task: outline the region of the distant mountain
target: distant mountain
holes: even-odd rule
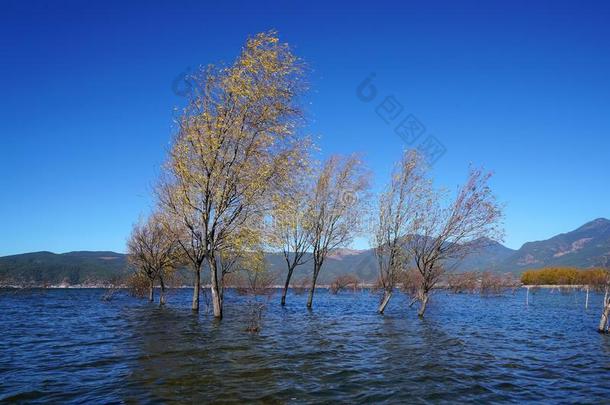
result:
[[[486,271],[520,273],[524,270],[549,266],[570,266],[586,268],[610,264],[610,219],[599,218],[584,225],[573,231],[555,236],[547,240],[526,243],[518,250],[510,249],[497,242],[489,241],[487,247],[475,254],[466,257],[457,267],[458,271]],[[0,285],[14,284],[23,285],[56,285],[61,284],[72,285],[103,284],[114,278],[121,278],[128,274],[126,256],[118,252],[74,252],[59,254],[48,252],[39,252],[0,257]],[[329,284],[337,275],[354,274],[363,281],[372,282],[377,278],[376,260],[372,250],[340,249],[326,259],[319,280],[321,284]],[[267,260],[269,267],[278,274],[278,284],[283,281],[286,265],[282,254],[276,253],[268,253]],[[313,263],[309,262],[295,270],[294,281],[310,276]],[[189,272],[183,272],[188,279]]]
[[[16,255],[0,257],[0,284],[34,285],[39,286],[50,284],[65,284],[69,285],[82,284],[94,284],[105,283],[116,277],[123,277],[127,272],[126,255],[108,251],[93,252],[87,251],[59,254],[43,251]]]
[[[509,248],[496,241],[487,240],[484,248],[476,253],[470,255],[463,259],[457,267],[458,271],[494,271],[501,272],[512,271],[508,268],[505,265],[517,251]]]
[[[537,268],[551,266],[561,266],[590,267],[601,266],[610,262],[610,220],[603,218],[598,218],[570,232],[558,235],[546,240],[526,243],[503,263],[501,268],[517,272],[530,268]]]

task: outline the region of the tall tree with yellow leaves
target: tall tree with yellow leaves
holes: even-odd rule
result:
[[[231,66],[224,68],[209,66],[193,76],[190,81],[194,85],[186,107],[178,120],[178,131],[172,146],[168,166],[168,185],[161,201],[179,228],[186,228],[184,247],[196,245],[209,268],[214,317],[222,318],[222,274],[219,257],[237,235],[244,234],[242,229],[251,225],[251,219],[267,213],[276,192],[291,182],[294,173],[299,173],[309,141],[297,131],[302,115],[298,105],[298,98],[304,88],[302,64],[286,43],[280,42],[275,32],[265,32],[250,38],[237,59]],[[197,274],[201,267],[197,257],[192,263]]]

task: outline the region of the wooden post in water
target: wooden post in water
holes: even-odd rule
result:
[[[586,289],[586,294],[585,309],[588,309],[589,295],[589,287],[587,284]]]
[[[526,306],[530,305],[529,304],[529,286],[527,286],[526,289]]]

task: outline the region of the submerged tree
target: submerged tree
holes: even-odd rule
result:
[[[252,333],[258,333],[261,328],[261,322],[263,313],[274,290],[273,285],[275,281],[275,274],[268,270],[265,260],[264,252],[260,250],[249,252],[240,256],[239,259],[233,262],[233,270],[228,274],[228,285],[234,287],[238,294],[248,297],[246,304],[248,315],[248,324],[245,330]]]
[[[281,249],[287,266],[287,274],[281,298],[281,306],[285,305],[287,293],[293,273],[297,266],[303,265],[313,258],[308,253],[311,249],[311,225],[309,221],[309,212],[310,196],[307,182],[304,181],[295,183],[299,186],[274,202],[273,216],[273,220],[271,228],[270,244]]]
[[[374,230],[372,242],[378,265],[379,275],[378,282],[383,294],[378,310],[379,313],[383,313],[399,280],[402,271],[406,270],[409,258],[408,251],[405,246],[409,244],[416,228],[417,213],[423,208],[418,206],[423,202],[422,193],[425,192],[428,181],[424,174],[423,162],[419,154],[413,150],[404,153],[400,162],[393,171],[391,181],[379,199],[378,216],[374,226]]]
[[[200,310],[201,269],[206,257],[206,244],[203,231],[203,225],[199,210],[192,202],[194,196],[185,183],[169,178],[163,178],[157,190],[158,201],[163,210],[164,226],[174,237],[182,251],[185,262],[189,264],[194,274],[193,296],[191,308],[194,312]]]
[[[360,289],[360,285],[361,283],[357,276],[348,274],[338,276],[334,279],[330,285],[329,290],[333,294],[338,294],[342,290],[346,289],[350,289],[355,292]]]
[[[291,283],[291,285],[292,289],[295,294],[300,295],[306,293],[310,288],[311,279],[306,276],[304,276],[295,282]]]
[[[448,275],[447,280],[448,287],[451,292],[456,293],[473,293],[477,291],[478,286],[479,282],[478,280],[479,276],[476,272],[461,272],[463,273],[452,274]]]
[[[520,283],[510,273],[504,274],[495,274],[489,271],[484,271],[480,275],[479,291],[481,295],[489,296],[490,295],[500,295],[508,290],[512,290],[514,292]]]
[[[500,222],[501,218],[501,208],[495,199],[487,182],[492,175],[471,167],[466,183],[459,188],[455,200],[444,207],[442,194],[430,190],[422,195],[423,203],[418,205],[418,212],[414,221],[416,237],[406,246],[409,253],[414,260],[417,269],[421,276],[421,282],[413,302],[419,301],[421,305],[417,315],[424,316],[430,293],[442,276],[453,269],[464,257],[477,251],[503,236]]]
[[[313,262],[313,274],[307,304],[308,309],[312,307],[317,278],[328,254],[340,247],[345,247],[351,243],[354,237],[362,231],[364,219],[368,186],[368,173],[365,172],[362,164],[356,156],[341,157],[332,155],[324,164],[317,178],[308,212],[311,229],[311,239]]]
[[[187,105],[178,121],[178,132],[171,149],[168,170],[169,185],[162,201],[176,223],[176,228],[185,231],[182,246],[189,253],[197,278],[204,259],[209,270],[214,317],[222,318],[222,271],[220,267],[222,251],[229,246],[234,234],[268,210],[276,191],[286,186],[303,165],[303,150],[309,147],[309,141],[295,130],[302,116],[296,102],[303,88],[301,64],[285,43],[281,43],[273,31],[250,38],[234,64],[226,68],[207,67],[191,78],[192,88]],[[193,309],[198,310],[198,300],[194,292]]]
[[[154,301],[154,286],[156,281],[159,280],[161,288],[160,305],[165,304],[165,280],[176,267],[179,259],[178,254],[178,246],[176,241],[171,234],[167,232],[160,218],[159,214],[154,214],[145,222],[141,222],[134,225],[132,232],[127,244],[128,260],[140,275],[148,280],[148,287],[149,301]]]
[[[247,274],[249,282],[252,274],[262,274],[266,269],[263,247],[263,220],[257,216],[251,216],[249,222],[237,229],[225,240],[222,248],[215,257],[217,262],[218,288],[218,295],[221,307],[224,302],[225,276],[234,275],[231,279],[233,283],[241,279],[236,274],[243,276]],[[252,286],[252,282],[248,285]],[[253,291],[249,290],[253,295]]]

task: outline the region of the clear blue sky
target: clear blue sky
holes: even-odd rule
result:
[[[172,129],[173,108],[182,104],[182,98],[172,92],[172,81],[188,68],[217,61],[232,61],[248,35],[274,27],[311,66],[311,91],[307,108],[311,131],[318,136],[324,153],[363,151],[379,188],[406,144],[375,112],[376,104],[391,94],[404,108],[403,114],[414,114],[448,150],[432,169],[437,183],[452,188],[463,180],[469,163],[481,164],[494,171],[493,188],[506,205],[506,245],[516,249],[525,241],[542,239],[570,230],[593,218],[610,216],[610,7],[608,2],[461,2],[350,2],[339,6],[332,2],[252,2],[205,5],[200,2],[65,2],[8,1],[0,2],[0,239],[0,255],[36,251],[109,250],[122,251],[132,223],[152,207],[151,189],[165,155]],[[356,87],[373,71],[378,98],[367,104],[356,96]]]

